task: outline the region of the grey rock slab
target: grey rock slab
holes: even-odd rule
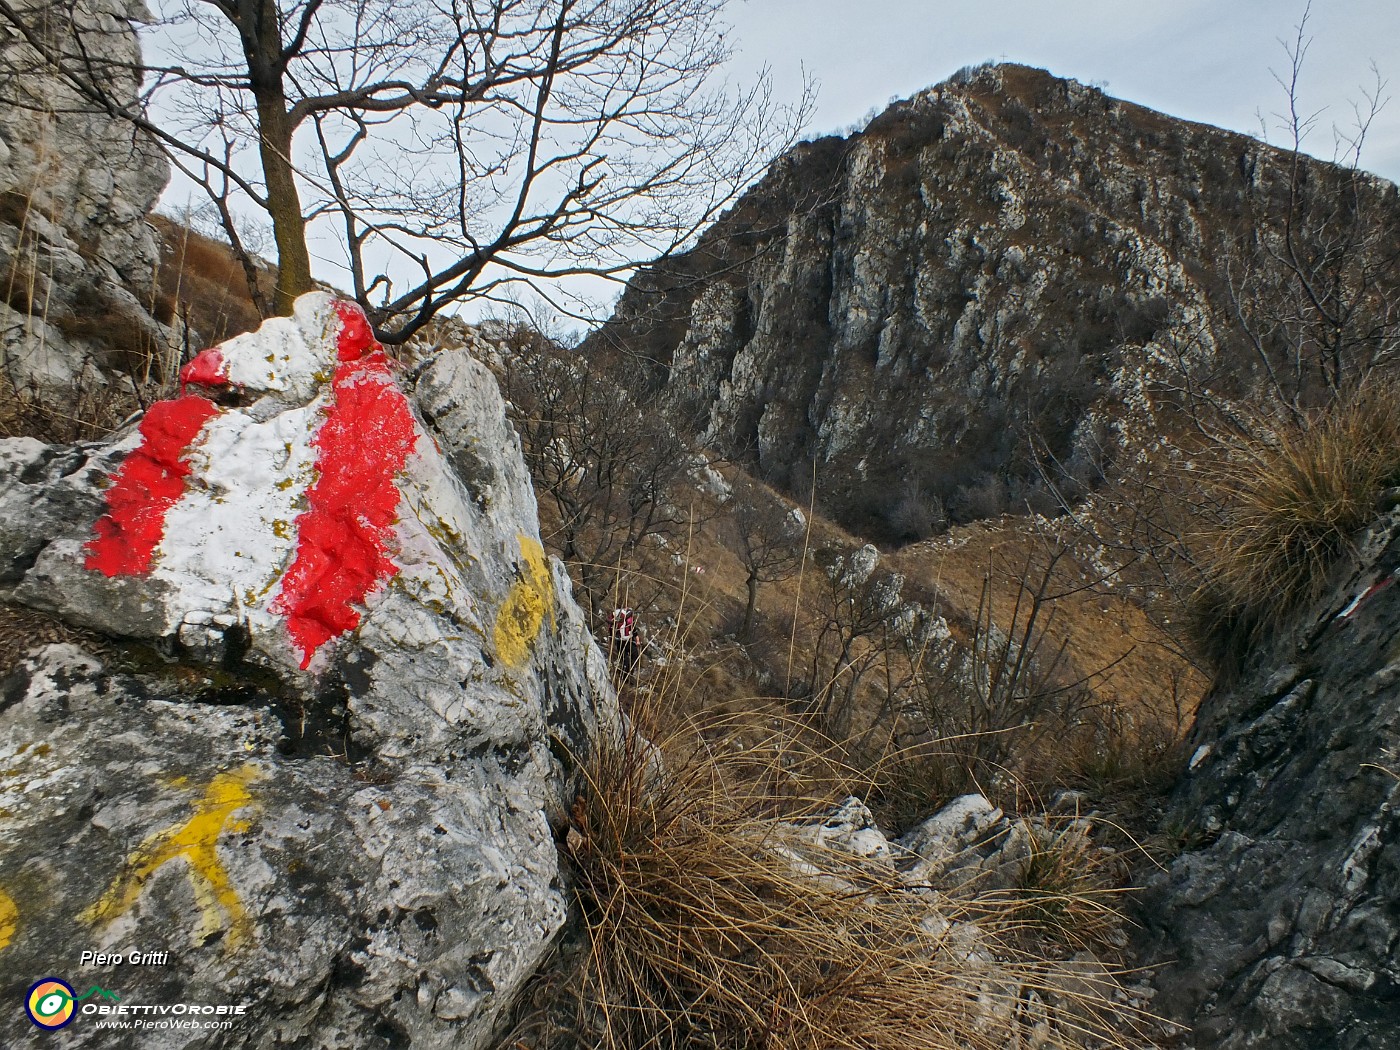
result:
[[[405,374],[369,342],[346,349],[358,312],[318,292],[299,301],[295,314],[225,344],[205,360],[222,401],[189,402],[205,419],[177,456],[188,473],[164,503],[123,472],[155,447],[145,424],[162,406],[106,444],[59,448],[26,439],[0,442],[0,599],[39,609],[102,639],[98,652],[57,645],[32,654],[0,687],[0,970],[15,1001],[44,976],[113,989],[128,1006],[190,1003],[245,1006],[228,1030],[146,1029],[120,1046],[483,1047],[566,918],[555,837],[571,800],[578,759],[618,714],[605,669],[560,564],[543,554],[529,480],[493,378],[464,352],[447,346]],[[127,498],[162,522],[142,566],[134,533],[110,524]],[[80,967],[85,951],[168,951],[163,966]],[[78,1046],[113,1045],[97,1014],[80,1014],[64,1036]],[[365,427],[345,462],[334,461],[327,427]],[[344,470],[351,500],[340,510],[317,486]],[[27,1035],[24,1014],[0,1019],[0,1044]],[[302,563],[315,566],[314,587],[295,589]],[[371,506],[385,500],[392,513],[377,525]],[[324,522],[338,542],[316,546]]]
[[[1249,657],[1238,679],[1216,689],[1201,706],[1191,740],[1191,760],[1174,796],[1167,819],[1187,843],[1182,853],[1149,882],[1139,905],[1143,961],[1156,965],[1157,1008],[1195,1031],[1195,1047],[1228,1050],[1262,1047],[1307,1050],[1386,1050],[1400,1046],[1400,766],[1400,679],[1384,672],[1395,662],[1394,640],[1400,627],[1400,587],[1371,588],[1400,565],[1400,522],[1392,511],[1357,540],[1356,555],[1337,567],[1327,593]]]

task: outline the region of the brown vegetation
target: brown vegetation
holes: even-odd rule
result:
[[[210,238],[169,217],[157,214],[150,219],[161,240],[161,264],[157,273],[157,297],[153,313],[163,324],[172,325],[178,320],[197,335],[196,344],[184,347],[184,356],[243,332],[256,329],[262,318],[250,295],[243,271],[228,245]],[[266,295],[271,290],[272,269],[264,264],[259,267],[261,287]]]
[[[796,825],[825,813],[834,799],[792,791],[795,738],[740,752],[712,741],[729,735],[721,726],[704,735],[691,725],[660,729],[647,712],[638,712],[652,739],[632,730],[606,740],[583,765],[582,784],[568,827],[566,850],[582,922],[577,945],[556,959],[537,1009],[526,1011],[506,1045],[538,1047],[674,1048],[691,1046],[792,1048],[991,1048],[1015,1044],[1033,1029],[1045,1048],[1144,1046],[1139,1015],[1114,1001],[1115,981],[1103,972],[1073,986],[1031,946],[1038,908],[1065,924],[1076,915],[1110,911],[1076,872],[1071,845],[1048,843],[1043,872],[1029,872],[1026,893],[954,900],[903,882],[893,868],[792,838]]]
[[[1198,645],[1222,668],[1228,668],[1296,609],[1319,595],[1338,556],[1347,550],[1357,531],[1375,517],[1382,492],[1400,482],[1400,388],[1394,380],[1373,380],[1346,393],[1320,411],[1224,440],[1216,466],[1204,478],[1223,508],[1223,516],[1198,534],[1203,580],[1195,596],[1193,631]]]

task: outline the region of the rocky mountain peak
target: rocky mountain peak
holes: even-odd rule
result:
[[[1274,251],[1287,230],[1323,266],[1315,221],[1345,213],[1394,233],[1400,226],[1394,185],[1307,159],[1293,180],[1291,156],[1245,136],[1171,118],[1026,66],[976,68],[894,105],[853,135],[808,142],[774,163],[767,176],[688,252],[640,272],[586,349],[629,362],[633,384],[644,384],[711,446],[799,494],[816,478],[819,500],[843,525],[876,539],[904,539],[1008,509],[1049,510],[1091,488],[1154,435],[1170,434],[1182,387],[1206,386],[1223,396],[1245,396],[1265,383],[1273,359],[1289,353],[1250,311],[1286,284]],[[1399,275],[1381,247],[1387,235],[1368,238],[1369,302],[1393,301]],[[1288,223],[1290,206],[1312,220]]]

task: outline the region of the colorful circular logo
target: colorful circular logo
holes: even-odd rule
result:
[[[26,1010],[32,1022],[37,1026],[47,1029],[56,1029],[64,1027],[72,1021],[75,1013],[75,991],[66,981],[50,977],[35,983],[29,990],[26,1002]]]

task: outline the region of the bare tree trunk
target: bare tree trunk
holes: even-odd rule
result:
[[[752,641],[756,609],[758,586],[757,574],[750,573],[746,579],[747,591],[747,603],[741,635],[743,642],[747,643]]]
[[[290,314],[295,297],[313,289],[304,218],[290,158],[291,132],[279,84],[276,99],[258,98],[261,132],[260,149],[267,188],[269,208],[278,252],[278,275],[274,293],[273,310],[280,315]]]
[[[266,189],[268,211],[272,220],[278,253],[278,276],[274,293],[273,311],[282,315],[290,314],[295,297],[313,289],[304,218],[291,157],[293,129],[283,83],[285,64],[277,7],[274,0],[239,0],[237,21],[248,65],[250,87],[255,99],[259,125],[259,148]]]

